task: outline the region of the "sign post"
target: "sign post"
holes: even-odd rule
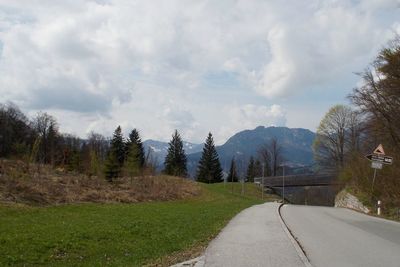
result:
[[[374,150],[372,154],[370,154],[366,155],[366,158],[371,161],[371,168],[375,169],[374,170],[374,173],[371,190],[371,198],[373,195],[374,185],[376,177],[377,171],[378,169],[382,169],[383,168],[383,164],[390,165],[393,163],[393,157],[387,156],[385,154],[382,144],[379,144],[377,148]],[[380,210],[379,208],[379,212],[380,214]]]
[[[371,191],[372,193],[370,194],[373,194],[374,185],[376,177],[377,168],[376,168],[373,166],[370,167],[374,168],[374,173],[372,185]]]

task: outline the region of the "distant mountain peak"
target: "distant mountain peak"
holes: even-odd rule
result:
[[[283,155],[287,164],[295,166],[302,166],[311,165],[313,161],[312,144],[316,134],[307,129],[299,128],[294,128],[271,126],[258,126],[257,128],[240,131],[232,136],[222,145],[216,147],[222,167],[226,171],[229,167],[232,156],[236,159],[243,170],[247,166],[247,162],[251,156],[258,157],[258,151],[262,145],[268,143],[272,138],[276,138],[283,148]],[[188,167],[189,173],[193,176],[197,168],[197,164],[201,156],[201,152],[204,144],[197,144],[184,141],[184,149],[188,158]],[[150,139],[143,142],[146,152],[150,149],[154,153],[158,160],[159,166],[163,166],[163,163],[168,151],[168,142],[164,142]]]
[[[247,129],[239,132],[230,137],[223,145],[216,147],[222,166],[226,171],[229,167],[230,161],[235,155],[235,159],[239,161],[241,166],[246,166],[250,156],[257,157],[258,155],[258,151],[263,144],[267,144],[272,138],[276,138],[283,148],[283,155],[287,163],[299,166],[311,165],[313,161],[312,144],[316,134],[307,129],[270,126],[259,126],[251,130]],[[189,172],[193,174],[197,166],[201,153],[194,153],[188,156],[189,163],[188,161]]]
[[[168,142],[159,141],[151,139],[150,139],[143,141],[143,145],[146,152],[150,150],[157,159],[158,161],[159,166],[163,166],[164,160],[168,152],[169,145]],[[197,144],[185,141],[183,141],[183,144],[185,152],[188,155],[202,151],[203,147],[203,144]]]

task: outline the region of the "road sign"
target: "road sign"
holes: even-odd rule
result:
[[[377,169],[382,169],[383,164],[379,162],[373,161],[372,160],[371,166],[372,168]]]
[[[385,154],[382,144],[379,144],[377,148],[372,152],[375,154],[382,155],[386,155]]]
[[[384,162],[382,163],[387,164],[391,165],[393,162],[393,158],[388,156],[385,156],[384,158]]]
[[[385,156],[385,153],[382,144],[379,144],[377,148],[373,151],[373,154],[370,154],[365,157],[371,161],[371,166],[374,170],[374,174],[373,179],[371,192],[372,190],[372,194],[373,192],[374,185],[377,172],[377,169],[382,169],[384,163],[385,164],[392,164],[393,160],[393,158],[388,156]]]
[[[370,154],[365,157],[371,161],[376,162],[378,162],[384,164],[389,164],[390,166],[393,162],[393,158],[389,156],[378,155],[374,154]]]

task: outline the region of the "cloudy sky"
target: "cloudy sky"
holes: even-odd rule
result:
[[[332,0],[282,1],[248,0],[188,1],[74,0],[0,0],[0,102],[13,101],[32,117],[40,110],[48,112],[56,117],[62,131],[84,137],[92,130],[108,135],[120,124],[126,133],[134,127],[139,128],[144,139],[168,140],[173,130],[178,129],[186,140],[201,143],[210,130],[219,145],[237,131],[270,125],[307,128],[315,130],[321,118],[330,106],[339,103],[347,103],[346,97],[360,80],[354,73],[362,71],[374,58],[376,54],[396,33],[400,33],[400,0]]]

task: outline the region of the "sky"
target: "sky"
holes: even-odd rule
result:
[[[212,131],[216,143],[221,144],[238,131],[263,126],[285,126],[293,128],[305,128],[315,131],[321,119],[331,106],[340,103],[348,104],[347,96],[360,82],[359,72],[363,71],[387,42],[400,32],[400,0],[365,0],[361,1],[329,0],[269,0],[224,0],[214,1],[182,0],[178,1],[88,0],[0,0],[0,102],[13,102],[31,117],[40,111],[47,112],[56,117],[62,131],[85,138],[91,130],[109,136],[119,124],[126,135],[133,128],[139,129],[143,139],[169,140],[175,128],[186,140],[197,143],[203,142],[208,132]]]

